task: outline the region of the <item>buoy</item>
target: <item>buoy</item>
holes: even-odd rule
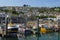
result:
[[[41,32],[40,30],[41,33],[46,33],[46,28],[41,28]]]

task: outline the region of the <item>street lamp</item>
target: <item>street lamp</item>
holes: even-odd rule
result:
[[[8,14],[5,18],[6,30],[6,35],[7,37],[8,25],[8,19],[9,15]]]
[[[37,40],[39,40],[40,32],[39,22],[40,14],[39,14],[37,18],[37,22],[38,30],[38,36]]]
[[[25,15],[25,30],[27,26],[28,17],[31,15]]]
[[[38,18],[37,16],[37,22],[38,30],[38,34],[40,32],[39,27],[39,23],[40,13]]]

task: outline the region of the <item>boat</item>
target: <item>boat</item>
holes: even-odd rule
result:
[[[46,33],[47,32],[46,28],[41,28],[40,31],[42,33]]]
[[[14,26],[8,26],[7,29],[7,36],[11,36],[14,35],[12,36],[17,36],[18,31],[18,27]],[[0,34],[6,36],[6,25],[4,25],[0,27]]]
[[[25,30],[25,31],[24,35],[27,36],[31,35],[32,34],[34,33],[30,30]]]

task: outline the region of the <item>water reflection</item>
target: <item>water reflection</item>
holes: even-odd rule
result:
[[[18,40],[18,38],[11,38],[13,37],[7,38],[1,37],[0,40]]]
[[[39,36],[39,40],[58,40],[58,33],[46,33],[48,34],[43,34],[40,38]]]
[[[16,37],[12,38],[14,37],[10,38],[12,37],[8,38],[4,38],[3,37],[1,38],[0,36],[0,40],[58,40],[58,38],[60,38],[60,33],[49,33],[45,34],[35,35],[23,36],[18,37],[14,38]],[[59,35],[59,36],[58,37],[58,35]],[[59,39],[59,40],[60,40],[60,39]]]
[[[58,40],[60,40],[60,31],[58,34]]]

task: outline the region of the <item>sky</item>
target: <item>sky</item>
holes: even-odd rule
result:
[[[60,0],[0,0],[0,6],[23,6],[25,4],[35,7],[60,7]]]

